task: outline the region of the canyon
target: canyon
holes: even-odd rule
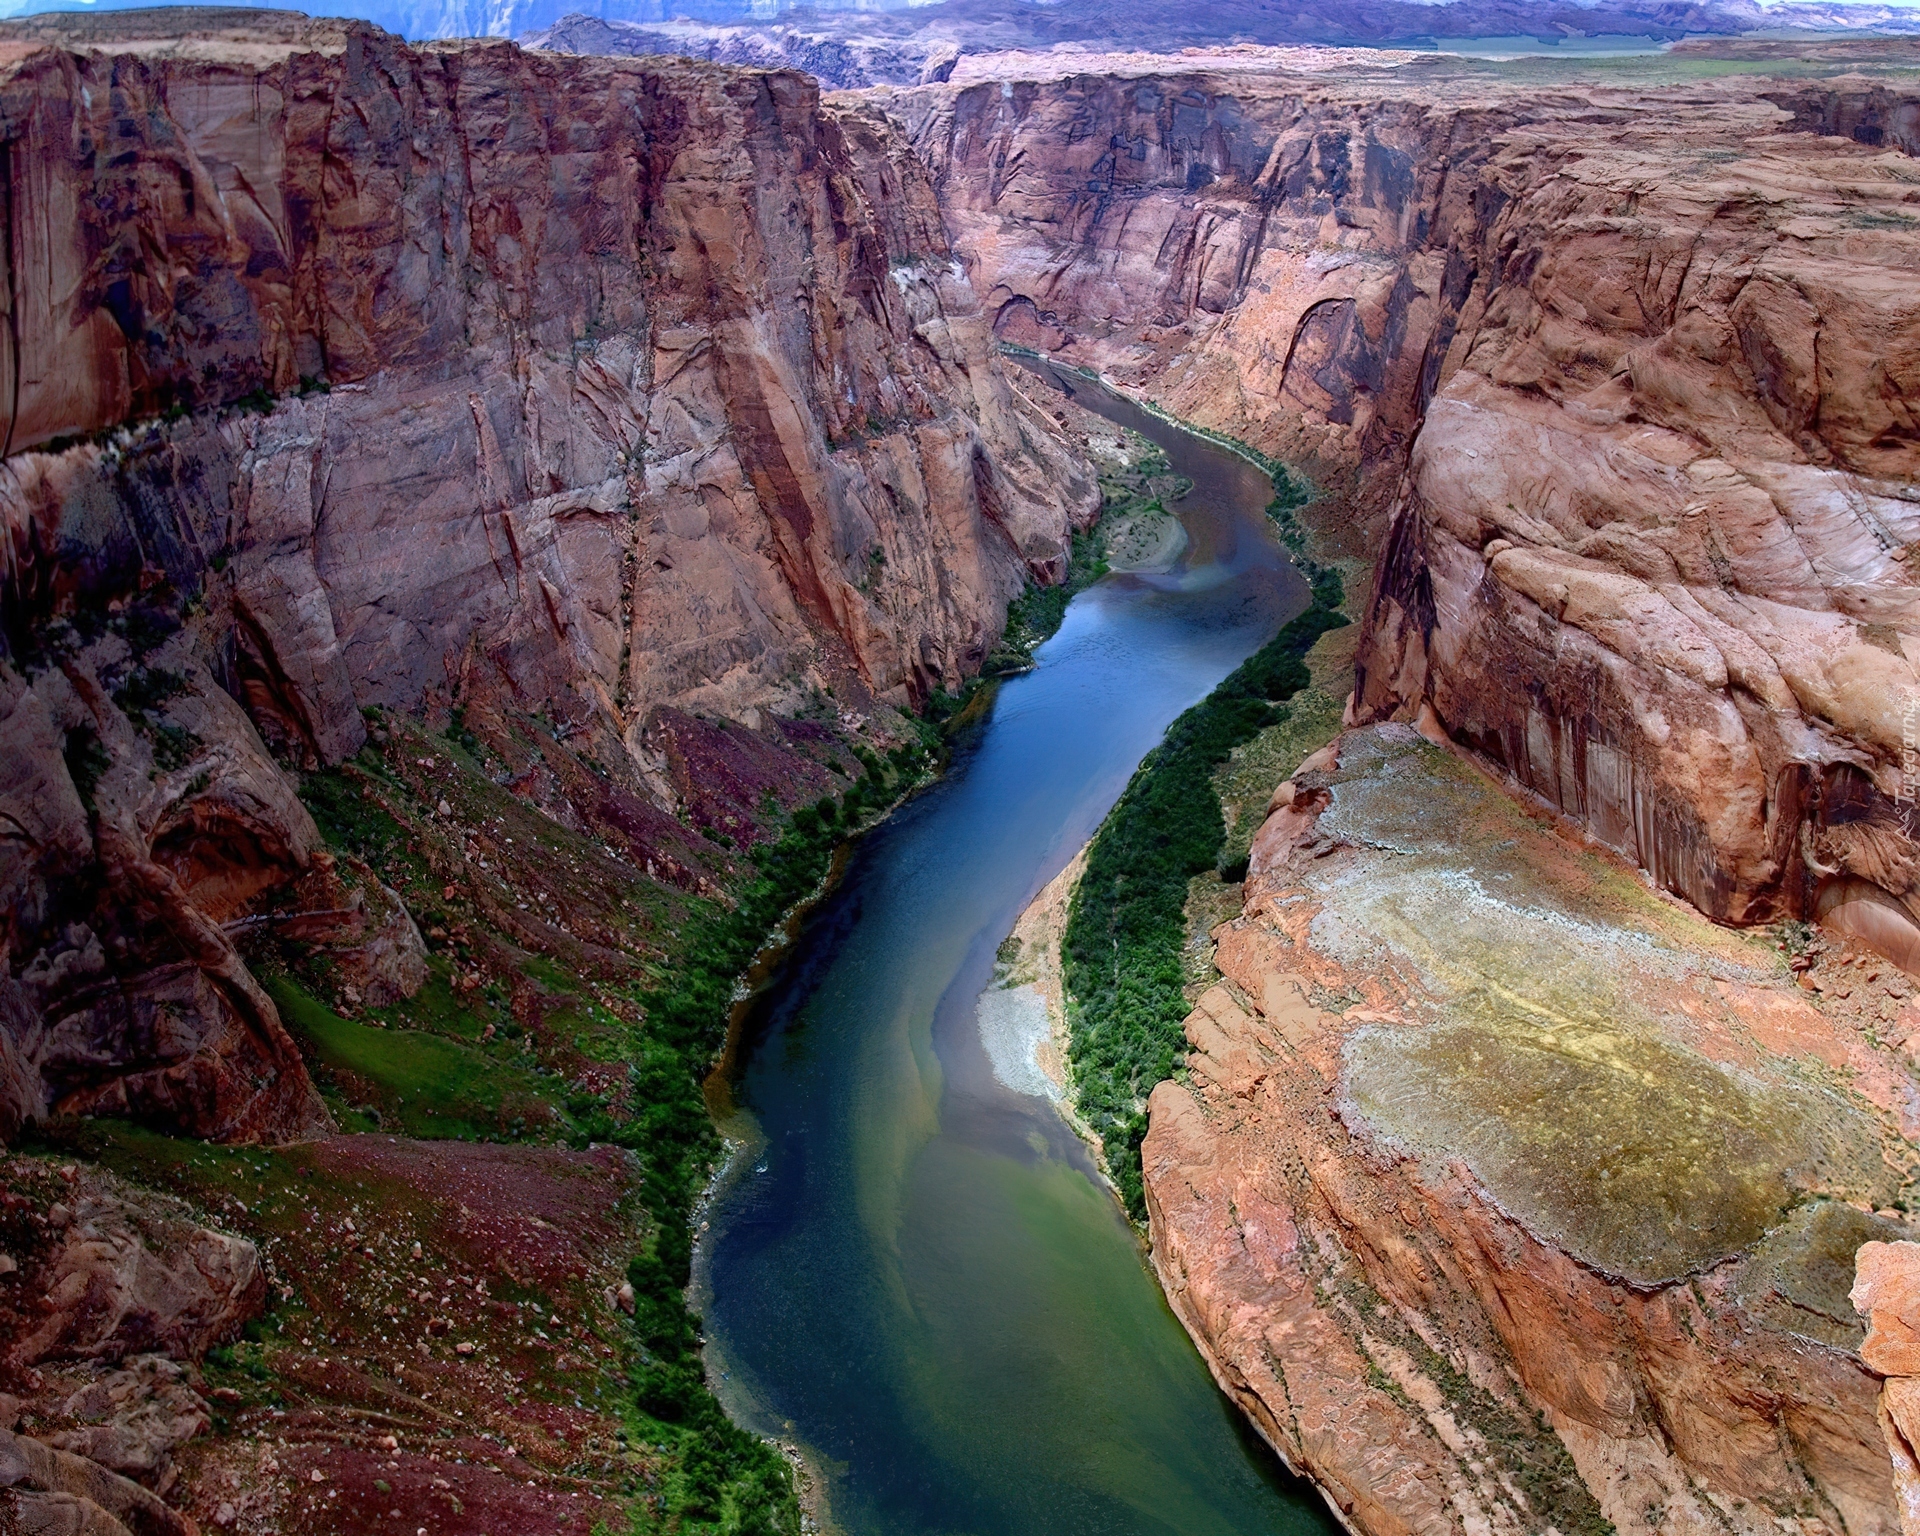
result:
[[[824,871],[832,839],[913,787],[929,758],[918,708],[980,668],[1015,593],[1064,576],[1071,526],[1094,515],[1098,493],[1077,452],[1004,375],[919,163],[884,120],[821,100],[804,76],[534,55],[502,42],[415,50],[366,25],[245,11],[28,19],[0,34],[7,315],[0,670],[1,1136],[45,1142],[59,1167],[119,1169],[83,1213],[31,1159],[8,1177],[7,1497],[133,1524],[186,1457],[179,1518],[274,1532],[329,1528],[338,1497],[496,1530],[565,1518],[579,1491],[673,1482],[661,1500],[784,1499],[780,1459],[715,1418],[682,1304],[692,1205],[719,1149],[699,1094],[734,983],[769,927]],[[212,1329],[155,1334],[150,1318],[211,1281],[106,1209],[146,1185],[231,1244],[264,1279]],[[570,1372],[641,1374],[679,1428],[630,1453]],[[50,1445],[94,1446],[96,1476],[12,1442],[23,1425]],[[122,1292],[126,1328],[97,1337],[68,1318]],[[488,1179],[462,1145],[531,1140]],[[291,1449],[258,1444],[291,1400],[307,1414]],[[418,1307],[403,1378],[384,1344]],[[457,1490],[442,1475],[440,1437],[462,1436]]]
[[[1216,980],[1186,1021],[1188,1077],[1155,1087],[1143,1156],[1155,1268],[1222,1385],[1357,1530],[1902,1530],[1892,1468],[1911,1466],[1848,1297],[1854,1248],[1910,1236],[1917,921],[1911,731],[1920,612],[1912,571],[1916,98],[1862,48],[1839,79],[1781,78],[1753,45],[1686,44],[1661,64],[1540,87],[1435,61],[1298,54],[1180,74],[1137,57],[1037,60],[1031,78],[894,92],[1003,340],[1095,372],[1311,475],[1325,495],[1302,513],[1315,552],[1351,570],[1359,644],[1325,665],[1349,729],[1299,766],[1259,816],[1239,915],[1203,934]]]
[[[760,913],[774,861],[818,846],[915,782],[929,733],[915,711],[958,690],[993,651],[1010,598],[1066,575],[1101,495],[1066,415],[995,355],[1040,351],[1231,438],[1319,488],[1299,514],[1313,559],[1345,571],[1353,631],[1316,649],[1315,687],[1347,698],[1340,736],[1281,784],[1253,836],[1236,914],[1202,933],[1191,1056],[1151,1105],[1143,1156],[1154,1265],[1221,1387],[1353,1528],[1370,1532],[1894,1532],[1905,1374],[1869,1349],[1849,1299],[1854,1250],[1909,1238],[1920,1086],[1920,98],[1910,40],[1683,43],[1667,55],[1594,67],[1228,45],[1200,57],[1122,53],[1106,33],[1042,54],[900,64],[900,87],[828,96],[790,71],[527,50],[501,41],[412,46],[357,24],[275,12],[40,17],[0,26],[7,344],[0,350],[0,1137],[66,1136],[10,1174],[3,1498],[96,1510],[121,1527],[326,1530],[329,1492],[445,1513],[429,1446],[527,1420],[524,1380],[549,1366],[498,1296],[546,1320],[579,1363],[619,1358],[651,1395],[696,1346],[678,1308],[695,1167],[709,1135],[663,982],[728,913]],[[454,1504],[546,1529],[519,1492],[639,1476],[667,1489],[654,1447],[614,1450],[613,1418],[577,1399],[547,1404],[511,1443],[466,1438]],[[278,1369],[300,1386],[297,1481],[226,1426],[197,1388],[218,1380],[222,1418],[266,1425],[276,1411],[226,1352],[279,1294],[303,1328],[382,1340],[410,1303],[430,1390],[282,1342]],[[456,1306],[393,1232],[346,1243],[277,1226],[310,1187],[352,1234],[383,1179],[410,1231],[460,1254]],[[509,1075],[480,1109],[380,1076],[377,1030],[416,1030],[427,1058]],[[106,1322],[15,1297],[120,1296]],[[362,1299],[312,1278],[342,1260],[369,1272]]]
[[[1920,341],[1908,304],[1918,103],[1864,77],[1814,87],[1736,75],[1653,91],[1596,84],[1534,93],[1491,79],[1463,106],[1458,71],[1407,64],[1282,84],[1266,76],[1090,76],[897,94],[1002,336],[1145,388],[1177,415],[1232,434],[1303,470],[1341,498],[1352,554],[1380,559],[1355,683],[1357,720],[1434,714],[1444,729],[1714,918],[1739,923],[1822,917],[1909,966],[1920,962],[1904,714],[1916,696],[1912,382]]]

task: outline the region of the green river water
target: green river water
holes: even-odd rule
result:
[[[1164,729],[1308,602],[1264,518],[1268,480],[1240,458],[1072,379],[1080,401],[1155,438],[1195,488],[1179,506],[1190,539],[1180,566],[1163,576],[1111,576],[1078,596],[1032,672],[1009,681],[945,778],[861,842],[838,889],[807,921],[789,959],[758,996],[743,1041],[732,1132],[748,1147],[714,1203],[695,1271],[715,1384],[739,1421],[803,1448],[833,1528],[863,1536],[1259,1536],[1336,1530],[1314,1491],[1288,1475],[1222,1395],[1159,1292],[1137,1238],[1053,1104],[996,1077],[982,1040],[975,1006],[1017,913],[1088,838]]]

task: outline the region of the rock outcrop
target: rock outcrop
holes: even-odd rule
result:
[[[537,713],[620,785],[597,796],[648,803],[655,715],[666,706],[761,727],[833,693],[850,720],[952,684],[987,654],[1014,591],[1063,572],[1069,516],[1091,515],[1097,495],[1069,449],[1005,382],[917,161],[881,119],[822,104],[803,76],[533,55],[501,42],[413,50],[370,26],[276,13],[173,12],[34,20],[0,30],[9,327],[1,358],[4,659],[0,659],[0,888],[5,904],[0,1134],[47,1111],[119,1113],[222,1139],[303,1136],[326,1124],[293,1045],[234,945],[267,906],[319,943],[370,1005],[420,986],[420,936],[373,871],[333,868],[283,766],[315,769],[361,748],[367,711]]]
[[[80,1456],[44,1446],[36,1440],[0,1428],[0,1514],[7,1516],[8,1528],[37,1536],[43,1532],[66,1536],[199,1536],[199,1526],[173,1511],[152,1493]]]
[[[1871,1242],[1862,1246],[1855,1257],[1856,1277],[1850,1299],[1867,1321],[1867,1334],[1860,1351],[1864,1363],[1883,1376],[1878,1413],[1893,1472],[1902,1536],[1920,1532],[1920,1429],[1920,1244]]]
[[[197,1368],[212,1347],[232,1342],[265,1305],[268,1279],[255,1244],[204,1225],[182,1202],[138,1189],[96,1167],[13,1156],[0,1164],[7,1191],[0,1198],[0,1239],[6,1259],[0,1287],[0,1486],[10,1489],[23,1530],[69,1528],[31,1523],[55,1518],[42,1505],[84,1500],[132,1529],[178,1530],[191,1525],[158,1503],[177,1481],[176,1450],[212,1425]]]
[[[1819,918],[1920,969],[1920,852],[1913,809],[1920,631],[1913,400],[1920,361],[1914,302],[1920,231],[1909,210],[1920,102],[1854,75],[1823,84],[1747,78],[1666,89],[1472,82],[1438,63],[1312,79],[1246,75],[1070,76],[899,96],[1002,337],[1105,369],[1182,413],[1295,462],[1347,499],[1350,550],[1380,559],[1354,707],[1362,720],[1434,713],[1450,734],[1721,921]]]
[[[1905,1240],[1920,1101],[1912,1057],[1883,1042],[1920,1019],[1914,986],[1889,965],[1854,953],[1810,996],[1770,944],[1712,926],[1512,797],[1462,754],[1393,723],[1349,732],[1286,783],[1253,848],[1244,915],[1215,930],[1221,980],[1188,1019],[1190,1081],[1157,1087],[1144,1154],[1157,1271],[1223,1384],[1295,1466],[1311,1474],[1355,1527],[1370,1532],[1531,1531],[1892,1533],[1900,1526],[1876,1413],[1879,1385],[1848,1295],[1855,1249],[1868,1240]]]
[[[6,1300],[6,1363],[11,1375],[59,1360],[116,1364],[142,1354],[196,1362],[213,1346],[231,1341],[265,1303],[266,1280],[254,1245],[203,1226],[176,1202],[135,1189],[87,1164],[68,1165],[69,1182],[50,1203],[9,1197],[8,1224],[28,1239],[11,1245]],[[38,1165],[9,1165],[10,1187],[28,1189]]]

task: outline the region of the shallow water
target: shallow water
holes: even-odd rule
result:
[[[813,916],[749,1022],[732,1126],[751,1148],[715,1205],[696,1269],[715,1379],[740,1420],[800,1445],[822,1477],[831,1524],[862,1536],[1320,1532],[1334,1529],[1311,1489],[1289,1477],[1221,1395],[1156,1287],[1140,1247],[1080,1144],[1044,1097],[1016,1092],[995,1076],[980,1037],[976,1004],[1015,916],[1090,835],[1163,730],[1308,601],[1263,517],[1267,480],[1240,459],[1071,380],[1082,401],[1158,440],[1195,487],[1180,507],[1190,543],[1165,575],[1114,575],[1078,596],[1032,672],[1007,682],[947,776],[862,843],[835,895]]]

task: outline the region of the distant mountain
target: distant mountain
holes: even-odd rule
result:
[[[751,22],[698,18],[679,0],[669,0],[680,19],[669,21],[621,13],[621,0],[605,0],[598,14],[576,12],[523,38],[532,46],[578,54],[668,54],[740,65],[801,68],[834,89],[946,79],[960,55],[1075,44],[1096,51],[1164,51],[1219,44],[1436,45],[1486,38],[1538,39],[1545,44],[1608,37],[1672,41],[1690,35],[1730,36],[1761,30],[1920,32],[1920,12],[1898,6],[1833,3],[1762,6],[1751,0],[1599,0],[1595,3],[1543,0],[1201,0],[1173,7],[1160,0],[963,0],[891,9],[794,8]]]
[[[299,8],[308,15],[364,19],[401,36],[416,40],[484,36],[515,37],[551,25],[570,13],[602,14],[627,20],[658,20],[667,14],[719,21],[735,21],[752,15],[749,5],[729,0],[637,0],[567,0],[312,0]],[[146,9],[146,5],[117,0],[0,0],[0,19],[49,12],[98,12]]]
[[[1150,50],[1239,42],[1273,45],[1428,43],[1471,38],[1635,36],[1665,41],[1691,34],[1730,35],[1761,29],[1920,31],[1920,10],[1885,4],[1790,3],[1767,6],[1752,0],[1291,0],[1200,0],[1174,7],[1161,0],[950,0],[916,5],[909,0],[819,0],[802,7],[771,0],[312,0],[310,15],[359,17],[411,39],[505,35],[568,53],[663,53],[755,65],[793,65],[837,86],[915,82],[957,54],[1078,43],[1097,48]],[[0,18],[36,11],[102,11],[144,8],[116,0],[0,0]]]

